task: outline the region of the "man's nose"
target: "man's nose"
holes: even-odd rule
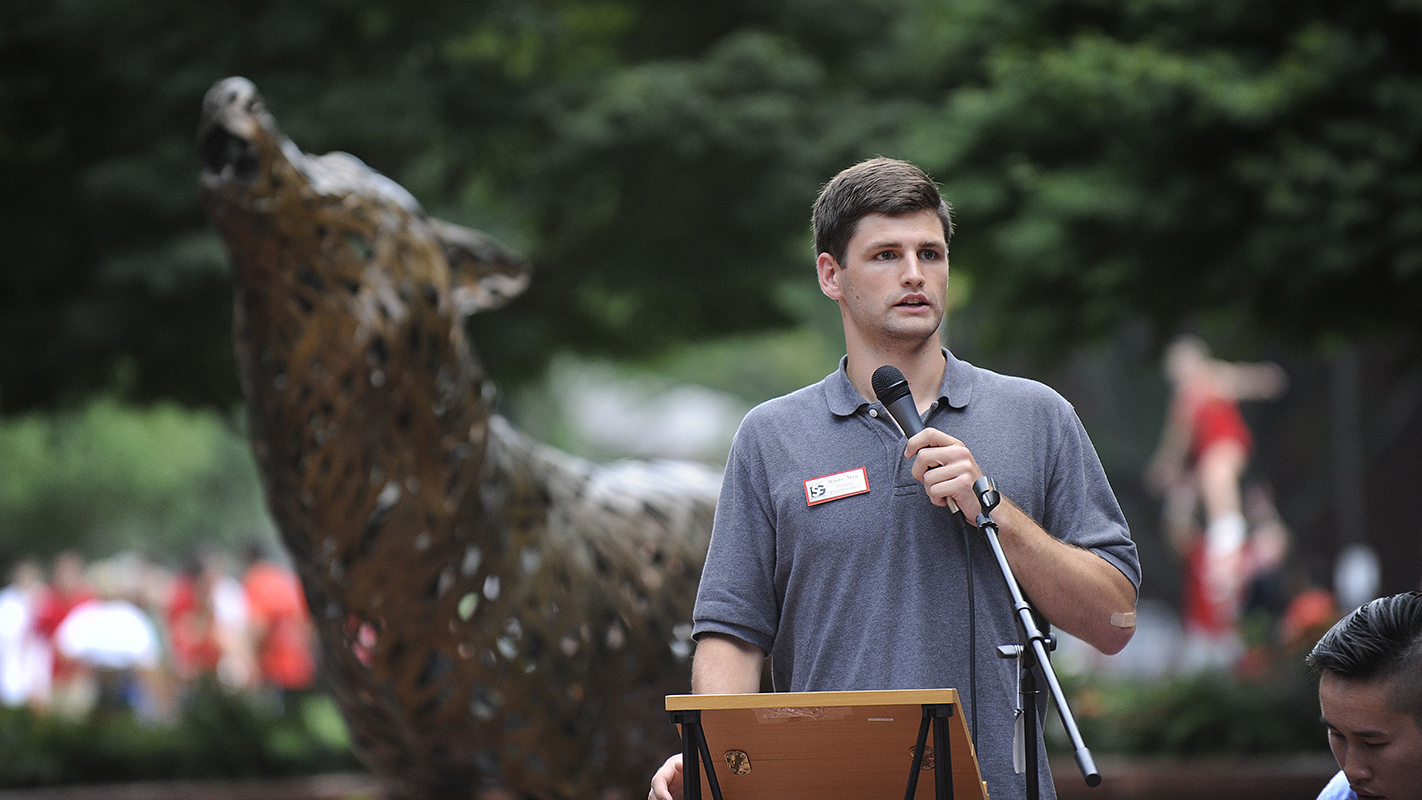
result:
[[[1360,748],[1350,747],[1346,752],[1340,766],[1351,784],[1356,784],[1372,777],[1372,769],[1368,758],[1362,753]]]
[[[903,284],[916,286],[924,284],[924,274],[922,265],[917,256],[917,255],[910,254],[903,259],[904,266],[901,278]]]

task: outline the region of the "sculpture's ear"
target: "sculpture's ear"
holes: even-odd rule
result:
[[[459,313],[466,315],[501,307],[523,292],[530,282],[531,265],[490,235],[430,217],[429,222],[440,240],[451,268],[454,304]]]

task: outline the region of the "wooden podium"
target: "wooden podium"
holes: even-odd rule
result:
[[[666,697],[666,708],[682,731],[686,800],[826,800],[894,800],[901,796],[908,800],[987,800],[988,796],[955,689],[839,692],[676,695]]]

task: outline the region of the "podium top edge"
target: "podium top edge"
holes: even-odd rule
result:
[[[957,689],[942,689],[756,693],[744,694],[692,694],[668,695],[665,700],[667,711],[730,709],[832,707],[869,705],[959,705]]]

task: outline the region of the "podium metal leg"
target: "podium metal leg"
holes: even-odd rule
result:
[[[945,719],[952,716],[954,706],[933,706],[933,725],[935,748],[935,776],[936,788],[935,795],[937,800],[953,800],[954,790],[952,779],[952,752]]]
[[[952,717],[953,705],[924,705],[922,719],[913,756],[905,800],[914,800],[930,728],[933,732],[934,746],[935,800],[952,800],[954,791],[951,779],[952,768],[951,747],[944,719]]]
[[[701,784],[699,772],[699,749],[697,744],[701,730],[699,710],[669,712],[673,722],[679,726],[683,751],[683,762],[684,800],[701,800]]]
[[[928,708],[924,706],[922,719],[913,754],[907,788],[904,800],[914,800],[917,788],[919,776],[922,766],[923,758],[932,719],[928,712]]]
[[[679,725],[683,746],[683,760],[684,800],[701,800],[700,766],[704,765],[713,800],[724,800],[709,752],[709,748],[700,719],[700,712],[696,710],[670,712],[673,722]]]

